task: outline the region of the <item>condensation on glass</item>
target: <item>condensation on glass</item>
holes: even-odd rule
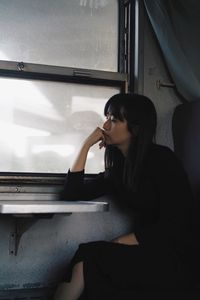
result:
[[[0,60],[16,61],[20,61],[32,63],[83,68],[98,70],[113,71],[117,71],[118,43],[118,0],[41,0],[0,0]]]
[[[82,141],[98,126],[102,126],[105,119],[103,113],[104,106],[109,97],[119,92],[116,88],[53,82],[46,82],[44,81],[0,78],[0,88],[1,92],[0,105],[0,142],[1,146],[0,155],[0,164],[2,172],[34,172],[65,173],[71,165],[79,148]],[[103,170],[103,162],[104,150],[99,150],[98,145],[94,145],[90,150],[86,167],[86,172],[93,173]]]

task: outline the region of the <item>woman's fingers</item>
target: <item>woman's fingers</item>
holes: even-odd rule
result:
[[[90,144],[88,145],[91,146],[95,144],[100,141],[104,141],[103,129],[102,129],[99,127],[97,127],[88,137],[86,140],[86,143]]]
[[[102,133],[101,138],[100,140],[102,141],[99,143],[99,149],[101,149],[106,146],[105,138],[104,134],[104,130],[100,128],[99,128],[101,131],[101,135]]]
[[[99,149],[101,149],[106,146],[105,141],[102,140],[99,144]]]

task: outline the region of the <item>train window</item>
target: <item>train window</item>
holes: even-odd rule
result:
[[[52,176],[61,175],[67,171],[73,160],[80,142],[97,126],[103,124],[103,108],[106,100],[114,94],[129,89],[132,76],[129,64],[131,64],[130,55],[131,35],[133,31],[130,15],[134,10],[135,1],[127,0],[42,0],[0,0],[0,88],[1,92],[0,103],[0,138],[1,144],[0,155],[1,171],[3,176],[14,172],[16,176],[27,172],[35,175],[43,173]],[[88,173],[97,173],[103,169],[103,153],[95,145],[89,155],[86,171]]]
[[[108,87],[96,87],[89,85],[85,85],[44,81],[0,78],[1,92],[0,111],[0,138],[1,148],[0,163],[2,171],[11,172],[31,172],[62,173],[66,172],[73,160],[80,143],[97,125],[102,126],[104,120],[103,109],[106,100],[115,93],[120,92],[116,88]],[[86,169],[90,173],[94,173],[103,167],[103,151],[99,151],[98,147],[94,146],[92,151],[89,154],[89,162]]]
[[[63,66],[112,71],[117,71],[118,65],[118,0],[100,0],[96,1],[86,0],[41,0],[34,1],[30,0],[0,0],[0,35],[1,39],[0,56],[0,60],[22,61],[41,64]]]

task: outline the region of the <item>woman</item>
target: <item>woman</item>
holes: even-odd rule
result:
[[[106,104],[104,111],[106,118],[103,128],[96,128],[84,142],[73,166],[69,172],[64,191],[65,198],[72,200],[82,199],[87,200],[106,194],[111,194],[115,196],[116,201],[120,201],[134,212],[134,232],[129,232],[111,241],[100,241],[81,244],[72,261],[72,274],[69,283],[65,283],[56,291],[55,300],[75,300],[84,295],[85,299],[132,299],[137,291],[180,289],[189,287],[193,280],[191,271],[193,266],[192,255],[192,214],[193,198],[190,186],[185,171],[173,152],[167,147],[153,143],[156,130],[156,110],[151,100],[144,96],[135,94],[117,94],[110,98]],[[90,182],[84,182],[84,171],[88,152],[95,143],[99,143],[100,148],[105,147],[105,172],[99,174],[97,178]]]

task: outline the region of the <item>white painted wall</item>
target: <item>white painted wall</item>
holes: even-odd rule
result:
[[[157,137],[157,143],[168,146],[173,150],[173,146],[172,129],[171,127],[172,123],[172,117],[174,109],[177,105],[181,103],[175,92],[173,88],[168,88],[162,87],[158,90],[156,83],[159,79],[161,82],[172,83],[171,79],[166,68],[161,51],[147,16],[145,14],[142,26],[144,30],[143,42],[143,49],[144,53],[143,60],[140,71],[143,76],[143,81],[140,85],[144,95],[148,96],[154,103],[157,111],[158,116]]]

